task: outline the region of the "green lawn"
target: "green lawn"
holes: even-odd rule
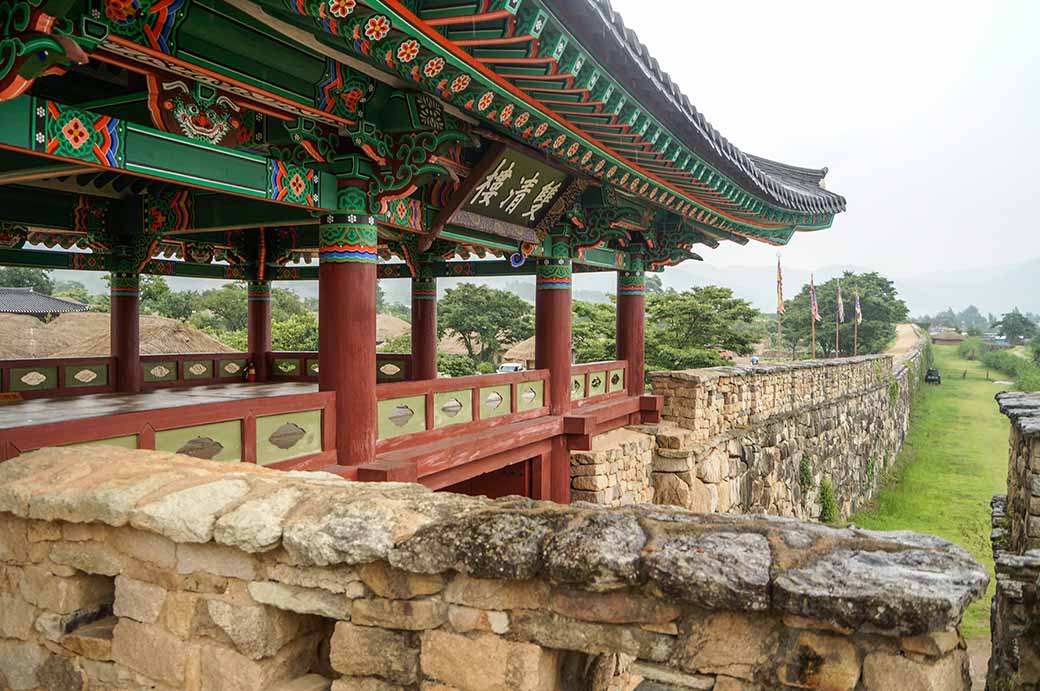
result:
[[[871,507],[851,517],[850,522],[866,528],[884,530],[906,529],[940,536],[967,549],[993,574],[993,561],[989,542],[990,524],[990,500],[993,494],[1005,493],[1008,456],[1008,421],[998,410],[993,395],[1003,388],[986,380],[986,370],[976,363],[960,359],[954,346],[933,346],[936,364],[943,376],[941,386],[924,386],[913,408],[910,430],[903,448],[890,472],[889,480]],[[993,580],[985,597],[971,605],[965,616],[962,631],[964,637],[988,636],[990,602],[994,588]]]

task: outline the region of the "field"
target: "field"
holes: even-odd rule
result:
[[[934,346],[935,361],[943,377],[941,386],[923,386],[919,399],[913,407],[910,431],[902,450],[889,472],[886,484],[871,507],[851,517],[849,522],[866,528],[884,530],[906,529],[940,536],[967,549],[993,574],[993,564],[989,541],[991,496],[1006,492],[1008,422],[999,412],[993,396],[1002,388],[986,380],[986,370],[977,363],[960,359],[954,346]],[[970,606],[965,616],[962,631],[965,638],[988,636],[990,601],[995,587],[992,581],[987,595]]]

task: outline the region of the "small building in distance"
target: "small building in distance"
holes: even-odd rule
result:
[[[71,300],[56,297],[36,292],[32,287],[0,287],[0,313],[28,315],[33,316],[43,321],[48,321],[59,314],[88,311],[87,305]]]
[[[930,334],[933,344],[940,345],[958,345],[966,339],[965,335],[953,329],[943,329],[936,331],[933,330]]]

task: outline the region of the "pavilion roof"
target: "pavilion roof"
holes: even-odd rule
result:
[[[613,9],[609,0],[544,0],[588,51],[609,67],[612,73],[669,128],[676,132],[685,144],[725,173],[784,207],[801,211],[838,213],[845,210],[845,198],[825,189],[820,185],[828,170],[797,167],[745,153],[716,130],[697,109],[639,39],[636,32],[626,26],[620,14]]]
[[[88,306],[81,303],[36,292],[33,288],[17,287],[0,287],[0,313],[35,315],[56,314],[74,312],[83,312],[88,310]]]

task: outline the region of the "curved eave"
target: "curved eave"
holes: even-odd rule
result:
[[[630,92],[694,151],[708,160],[721,171],[750,190],[756,190],[778,205],[795,211],[837,213],[845,210],[845,198],[816,185],[802,185],[801,172],[814,170],[774,162],[744,153],[718,132],[692,104],[639,40],[635,32],[626,27],[620,15],[612,9],[609,0],[544,0],[591,54],[608,66]],[[823,168],[820,172],[817,184],[827,172]],[[597,21],[588,21],[591,14]],[[773,165],[762,165],[763,160]]]

